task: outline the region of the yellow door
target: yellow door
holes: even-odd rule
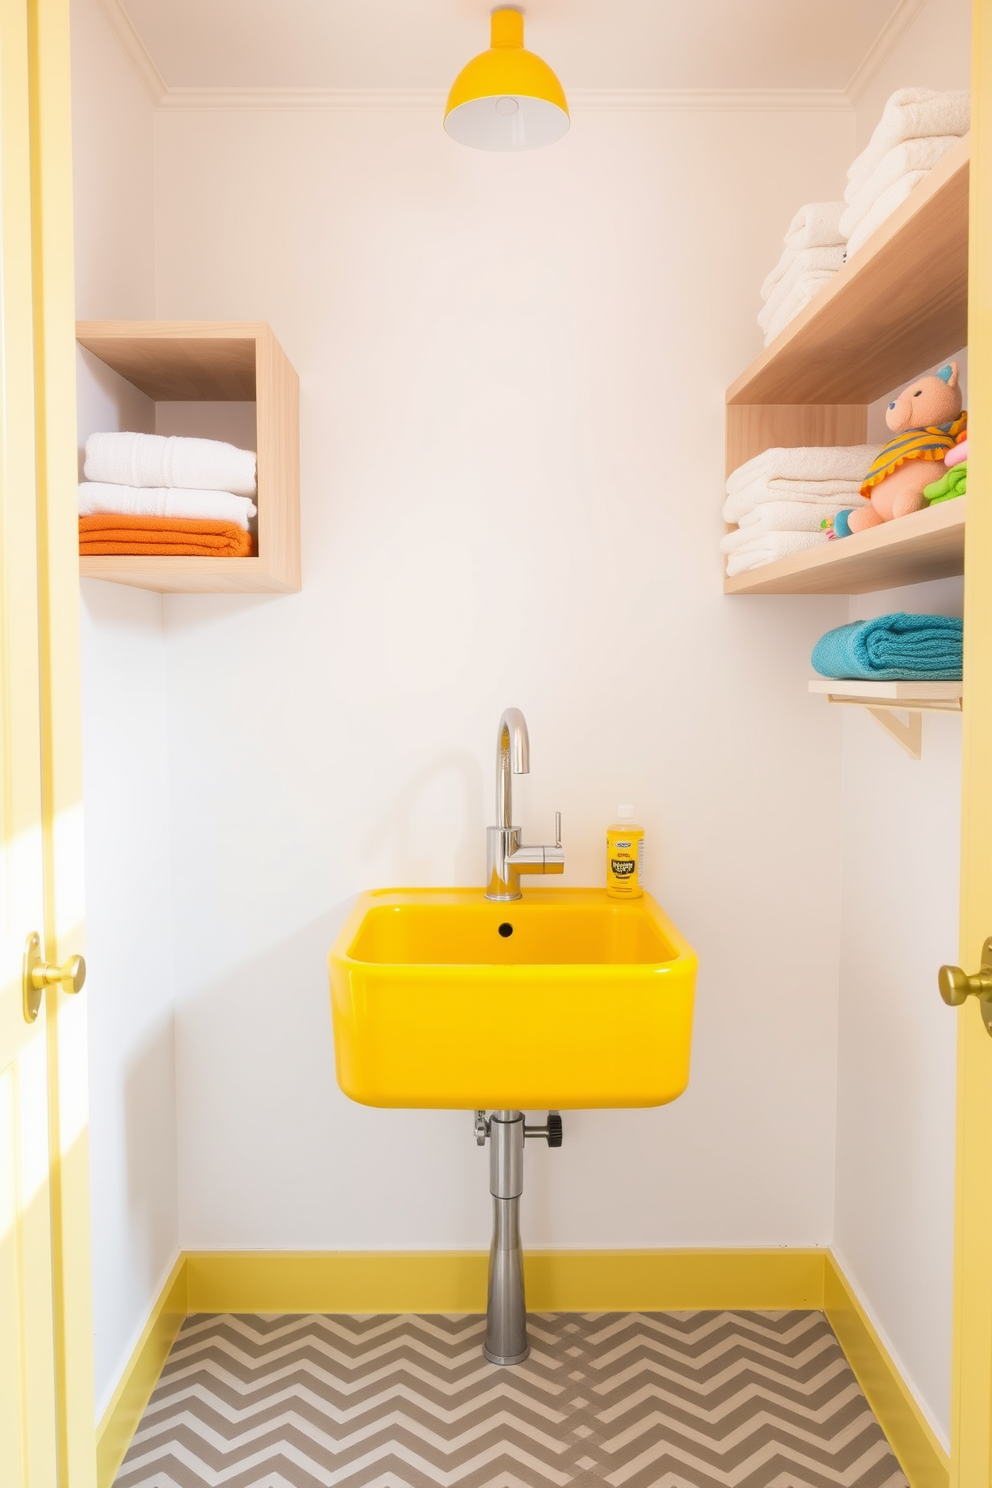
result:
[[[46,964],[58,968],[81,950],[83,929],[78,634],[78,567],[75,530],[75,437],[68,27],[67,0],[0,0],[0,1483],[5,1488],[93,1488],[95,1472],[87,1152],[85,1001],[55,980],[38,995],[34,984]],[[24,957],[31,933],[37,933],[40,968],[25,994]]]
[[[966,532],[965,589],[964,755],[960,956],[969,973],[978,970],[985,938],[992,936],[992,0],[974,0],[969,313],[969,470],[971,491]],[[958,1013],[958,1107],[956,1196],[954,1359],[952,1397],[952,1483],[955,1488],[986,1488],[992,1481],[992,1039],[986,1034],[977,1000],[971,997]]]

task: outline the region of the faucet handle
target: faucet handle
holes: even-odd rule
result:
[[[562,845],[561,836],[561,811],[555,811],[555,846],[560,849]]]

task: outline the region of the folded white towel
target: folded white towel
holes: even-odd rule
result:
[[[862,498],[856,497],[854,501],[833,499],[826,502],[773,501],[762,504],[741,517],[739,526],[730,531],[720,540],[720,551],[725,554],[734,553],[751,548],[769,533],[820,533],[823,522],[836,516],[838,511],[866,504]]]
[[[79,516],[101,513],[129,516],[147,516],[233,522],[248,531],[249,519],[257,515],[257,506],[247,497],[215,490],[168,487],[137,487],[112,483],[82,482],[78,489]]]
[[[861,479],[841,479],[811,480],[780,477],[769,478],[760,474],[737,494],[762,493],[762,500],[786,502],[818,502],[834,498],[843,499],[860,492]]]
[[[825,544],[828,540],[826,532],[770,532],[727,556],[727,574],[731,577],[791,555]]]
[[[914,171],[908,173],[892,184],[875,202],[851,233],[847,248],[848,259],[854,256],[880,226],[909,196],[916,185],[926,177],[928,171]]]
[[[793,527],[771,527],[764,529],[737,528],[726,534],[720,543],[720,552],[726,555],[736,553],[752,551],[763,544],[763,539],[770,535],[780,536],[786,534],[805,535],[818,533],[822,530],[821,523],[826,519],[835,515],[835,511],[822,508],[812,508],[816,521],[803,528]]]
[[[869,177],[856,189],[849,183],[845,193],[846,208],[839,225],[847,238],[876,200],[896,181],[911,171],[932,169],[947,152],[958,143],[959,137],[953,134],[906,140],[890,149]]]
[[[84,474],[89,481],[139,487],[170,487],[228,492],[251,497],[256,491],[255,453],[237,448],[222,441],[174,436],[162,436],[131,432],[92,434],[87,441]]]
[[[761,295],[766,304],[758,318],[761,325],[762,316],[769,318],[801,275],[808,271],[823,270],[837,271],[844,264],[845,244],[837,244],[799,250],[787,249],[777,265],[766,278],[761,289]]]
[[[727,495],[734,495],[758,480],[794,482],[796,486],[838,481],[856,482],[860,484],[871,464],[883,446],[878,443],[850,446],[816,446],[770,447],[741,465],[726,480]]]
[[[826,514],[829,508],[855,508],[869,503],[860,494],[860,482],[818,482],[789,484],[759,479],[727,498],[722,511],[724,521],[743,523],[752,514],[766,506],[780,503],[785,499],[789,503],[819,509],[821,516]]]
[[[836,274],[837,270],[811,270],[801,274],[781,301],[764,328],[764,346],[769,345],[806,307],[823,287],[831,281]]]
[[[967,91],[939,92],[923,88],[908,88],[895,91],[887,101],[880,120],[867,147],[854,161],[848,171],[849,186],[856,192],[864,185],[889,151],[906,140],[935,136],[961,136],[968,132],[970,125],[970,95]]]
[[[746,537],[755,537],[764,532],[775,531],[819,531],[822,522],[851,505],[846,499],[835,497],[821,501],[770,501],[761,503],[740,518],[738,533]],[[857,497],[858,504],[863,503],[863,498]]]
[[[786,245],[796,250],[822,246],[832,246],[843,242],[843,236],[839,230],[839,220],[844,208],[844,202],[831,201],[808,203],[801,207],[794,216],[784,237]]]

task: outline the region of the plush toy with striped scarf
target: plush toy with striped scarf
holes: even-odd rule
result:
[[[849,532],[856,533],[921,509],[925,505],[924,488],[945,475],[944,456],[954,446],[967,427],[967,414],[963,412],[957,364],[951,361],[933,375],[923,376],[912,383],[889,404],[885,422],[895,435],[876,457],[861,486],[861,494],[871,500],[869,506],[844,514]]]

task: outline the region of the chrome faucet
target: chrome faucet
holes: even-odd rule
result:
[[[521,846],[519,827],[512,825],[512,795],[511,774],[529,774],[529,735],[523,714],[517,708],[507,708],[500,719],[497,743],[496,803],[497,825],[487,829],[487,887],[484,896],[490,900],[503,901],[521,899],[520,874],[563,874],[565,861],[561,841],[561,813],[556,811],[554,846]]]

